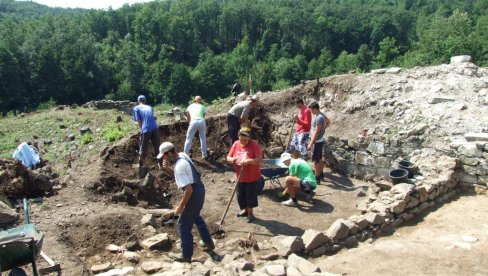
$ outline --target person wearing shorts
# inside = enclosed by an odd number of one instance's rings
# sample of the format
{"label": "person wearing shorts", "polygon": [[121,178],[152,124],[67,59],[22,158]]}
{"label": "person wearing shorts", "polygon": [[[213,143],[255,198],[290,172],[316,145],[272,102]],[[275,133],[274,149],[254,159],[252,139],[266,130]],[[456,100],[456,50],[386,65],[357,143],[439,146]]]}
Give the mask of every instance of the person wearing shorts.
{"label": "person wearing shorts", "polygon": [[239,217],[247,217],[247,222],[249,223],[255,220],[253,209],[258,206],[257,191],[257,183],[261,178],[261,173],[260,166],[262,159],[262,154],[261,149],[257,142],[251,139],[250,138],[250,128],[241,128],[239,131],[239,139],[232,146],[228,154],[226,159],[228,163],[233,165],[236,171],[237,177],[237,186],[236,190],[238,203],[241,210],[237,215]]}
{"label": "person wearing shorts", "polygon": [[310,109],[305,105],[302,98],[298,98],[294,100],[295,106],[299,109],[299,113],[293,115],[294,120],[296,123],[296,128],[291,142],[289,151],[292,151],[294,148],[300,152],[302,158],[307,158],[307,144],[309,137],[311,125],[311,119],[312,117]]}
{"label": "person wearing shorts", "polygon": [[315,116],[313,121],[312,128],[312,135],[309,143],[306,150],[312,151],[312,161],[314,165],[315,176],[318,183],[320,183],[320,181],[323,177],[323,170],[324,164],[322,159],[323,155],[324,136],[326,127],[326,115],[320,111],[319,103],[314,102],[309,105],[309,107],[312,113]]}
{"label": "person wearing shorts", "polygon": [[301,190],[306,194],[306,200],[312,204],[312,199],[315,194],[314,191],[317,185],[313,171],[309,164],[304,160],[299,158],[300,156],[300,152],[294,149],[291,154],[284,154],[281,159],[283,163],[289,166],[289,176],[286,177],[285,182],[286,187],[281,196],[289,195],[291,197],[287,200],[281,203],[286,206],[294,207],[298,206],[297,196],[297,192]]}
{"label": "person wearing shorts", "polygon": [[138,105],[134,109],[133,119],[137,122],[141,130],[140,139],[139,155],[139,159],[138,163],[140,168],[144,166],[144,162],[147,152],[150,140],[154,149],[154,156],[158,155],[159,147],[160,143],[159,130],[154,114],[152,107],[146,104],[146,98],[143,94],[138,97]]}

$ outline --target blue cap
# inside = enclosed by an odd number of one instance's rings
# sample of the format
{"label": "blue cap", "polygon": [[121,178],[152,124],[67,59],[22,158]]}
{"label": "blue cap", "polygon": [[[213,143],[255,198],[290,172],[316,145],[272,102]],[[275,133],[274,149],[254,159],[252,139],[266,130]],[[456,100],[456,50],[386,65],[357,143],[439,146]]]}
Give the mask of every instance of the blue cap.
{"label": "blue cap", "polygon": [[139,101],[146,101],[146,97],[143,95],[139,95],[137,99]]}

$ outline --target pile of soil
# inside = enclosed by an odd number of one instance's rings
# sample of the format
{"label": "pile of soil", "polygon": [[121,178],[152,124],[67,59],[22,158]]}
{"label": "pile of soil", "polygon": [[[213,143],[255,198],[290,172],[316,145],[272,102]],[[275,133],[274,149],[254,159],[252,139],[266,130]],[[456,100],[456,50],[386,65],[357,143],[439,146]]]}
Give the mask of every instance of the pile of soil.
{"label": "pile of soil", "polygon": [[92,256],[100,252],[103,252],[105,247],[110,244],[122,245],[126,243],[129,237],[134,234],[138,234],[140,229],[136,227],[137,223],[134,223],[134,213],[125,212],[121,213],[105,213],[101,215],[97,215],[82,219],[76,220],[72,220],[70,225],[65,225],[65,229],[61,233],[60,239],[68,245],[80,256]]}
{"label": "pile of soil", "polygon": [[[139,141],[141,136],[137,134],[126,139],[111,147],[107,148],[101,152],[100,159],[97,163],[93,164],[95,170],[89,170],[93,176],[87,187],[96,194],[107,195],[114,202],[125,202],[131,205],[152,206],[163,208],[171,208],[177,199],[175,196],[178,192],[174,183],[174,179],[165,172],[159,171],[155,158],[150,157],[156,155],[152,146],[149,146],[148,153],[145,161],[146,171],[155,176],[154,186],[147,190],[134,188],[138,181],[143,182],[139,177],[137,167]],[[225,116],[220,115],[207,118],[207,137],[209,160],[204,162],[201,158],[199,139],[195,137],[190,154],[192,158],[197,164],[202,173],[209,173],[226,169],[225,159],[230,147],[227,125]],[[265,106],[258,106],[250,115],[253,139],[257,140],[263,147],[264,153],[270,138],[270,130],[272,123],[266,113]],[[160,142],[168,141],[173,143],[178,151],[183,150],[188,125],[185,121],[159,126]]]}
{"label": "pile of soil", "polygon": [[41,173],[37,171],[33,171],[27,168],[20,162],[14,159],[0,159],[0,193],[11,199],[21,199],[25,197],[38,197],[53,193],[53,187],[59,183],[54,179],[55,175],[49,173],[50,169],[40,169],[46,173]]}

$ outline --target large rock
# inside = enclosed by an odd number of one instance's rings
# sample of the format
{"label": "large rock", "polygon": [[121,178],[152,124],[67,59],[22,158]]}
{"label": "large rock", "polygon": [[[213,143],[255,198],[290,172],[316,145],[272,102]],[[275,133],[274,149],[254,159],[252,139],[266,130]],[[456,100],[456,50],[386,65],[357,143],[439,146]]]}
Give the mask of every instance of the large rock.
{"label": "large rock", "polygon": [[141,225],[145,226],[152,225],[150,226],[155,226],[156,224],[156,219],[154,215],[152,214],[146,214],[142,216],[141,221]]}
{"label": "large rock", "polygon": [[455,98],[453,97],[449,97],[443,96],[445,97],[435,97],[431,99],[429,103],[432,104],[436,104],[440,103],[449,102],[455,101]]}
{"label": "large rock", "polygon": [[371,73],[374,74],[382,74],[386,73],[388,69],[384,68],[380,68],[382,69],[377,69],[371,70]]}
{"label": "large rock", "polygon": [[309,252],[323,245],[329,241],[330,239],[323,233],[319,231],[312,229],[310,229],[305,231],[301,238],[302,238],[304,245],[304,247],[305,251]]}
{"label": "large rock", "polygon": [[398,200],[390,204],[390,209],[394,214],[398,214],[402,213],[405,210],[406,206],[406,202],[403,200]]}
{"label": "large rock", "polygon": [[156,261],[146,261],[142,263],[141,266],[142,271],[146,272],[147,273],[154,273],[160,270],[164,267],[165,267],[165,263],[164,262]]}
{"label": "large rock", "polygon": [[338,219],[332,224],[326,232],[326,235],[332,240],[337,241],[345,237],[349,234],[349,229],[344,219]]}
{"label": "large rock", "polygon": [[12,209],[6,204],[0,200],[0,225],[5,224],[9,224],[19,219],[19,216],[16,211]]}
{"label": "large rock", "polygon": [[458,56],[454,56],[450,58],[450,64],[457,64],[469,62],[471,61],[471,56],[467,55],[460,55]]}
{"label": "large rock", "polygon": [[139,262],[141,258],[139,254],[135,252],[127,251],[126,250],[123,254],[123,257],[128,261],[134,263],[139,263]]}
{"label": "large rock", "polygon": [[170,241],[169,237],[167,233],[163,233],[154,236],[145,240],[141,242],[142,247],[143,247],[147,250],[151,250],[160,249],[169,245]]}
{"label": "large rock", "polygon": [[380,215],[377,213],[366,213],[364,216],[366,220],[367,220],[369,224],[373,225],[377,225],[381,224],[385,221],[384,217]]}
{"label": "large rock", "polygon": [[91,268],[92,273],[96,274],[107,271],[113,268],[113,267],[112,263],[108,262],[106,263],[105,263],[97,265],[93,265]]}
{"label": "large rock", "polygon": [[466,133],[464,136],[466,140],[471,142],[476,141],[488,141],[488,133]]}
{"label": "large rock", "polygon": [[134,272],[134,267],[130,266],[126,266],[128,267],[118,268],[112,269],[103,273],[97,274],[97,276],[117,276],[132,275],[133,270]]}
{"label": "large rock", "polygon": [[301,237],[293,236],[288,236],[280,235],[272,238],[270,241],[273,247],[277,249],[280,255],[285,257],[293,253],[299,253],[303,251],[304,247],[303,241]]}
{"label": "large rock", "polygon": [[239,273],[240,275],[242,272],[243,271],[252,271],[254,268],[254,264],[250,262],[246,261],[232,261],[232,262],[225,264],[225,268],[230,268],[234,271]]}
{"label": "large rock", "polygon": [[478,183],[478,177],[475,175],[469,174],[462,172],[460,172],[460,181],[465,183],[476,184]]}
{"label": "large rock", "polygon": [[475,143],[465,143],[467,144],[463,144],[458,147],[458,154],[465,157],[483,157],[482,152],[477,146]]}
{"label": "large rock", "polygon": [[296,255],[297,254],[293,254],[288,257],[288,266],[291,267],[297,268],[299,271],[305,275],[309,275],[312,273],[316,272],[320,272],[320,268],[314,264],[303,258]]}
{"label": "large rock", "polygon": [[276,264],[274,265],[268,265],[264,267],[264,269],[268,275],[277,276],[284,276],[288,275],[286,273],[285,266],[280,264]]}
{"label": "large rock", "polygon": [[358,228],[358,231],[362,230],[367,227],[367,226],[369,223],[367,219],[362,215],[360,216],[351,216],[348,220],[355,223]]}
{"label": "large rock", "polygon": [[427,130],[429,126],[427,124],[423,123],[420,123],[414,126],[414,127],[407,131],[407,136],[421,135],[422,134]]}
{"label": "large rock", "polygon": [[396,199],[404,199],[409,195],[415,190],[415,185],[404,183],[399,183],[401,184],[394,185],[390,192],[391,197],[395,198]]}
{"label": "large rock", "polygon": [[354,158],[357,163],[363,165],[373,165],[373,159],[370,155],[365,152],[361,151],[357,151]]}
{"label": "large rock", "polygon": [[402,68],[398,67],[394,67],[387,69],[386,73],[389,74],[397,74],[401,72]]}
{"label": "large rock", "polygon": [[375,142],[370,143],[367,149],[370,153],[376,156],[380,156],[384,154],[385,152],[385,147],[384,143],[377,141],[373,141]]}

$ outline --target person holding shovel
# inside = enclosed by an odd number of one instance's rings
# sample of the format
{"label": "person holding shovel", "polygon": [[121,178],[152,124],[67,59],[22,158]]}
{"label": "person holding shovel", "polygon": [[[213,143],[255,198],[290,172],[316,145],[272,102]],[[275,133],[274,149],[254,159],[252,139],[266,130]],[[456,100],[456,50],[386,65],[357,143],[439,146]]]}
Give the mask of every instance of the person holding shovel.
{"label": "person holding shovel", "polygon": [[133,116],[134,121],[137,122],[141,130],[140,139],[139,158],[138,162],[139,168],[137,169],[141,172],[147,152],[150,140],[152,144],[154,149],[154,156],[157,153],[160,142],[159,131],[158,127],[157,122],[154,116],[154,112],[151,106],[146,105],[146,97],[143,95],[139,95],[137,99],[138,104],[133,110],[134,113]]}
{"label": "person holding shovel", "polygon": [[289,151],[296,149],[300,152],[302,158],[307,158],[307,144],[309,137],[311,125],[311,120],[312,116],[311,111],[304,103],[303,98],[296,98],[294,102],[296,107],[299,109],[299,113],[293,115],[293,118],[296,123],[296,127],[295,132],[292,139]]}
{"label": "person holding shovel", "polygon": [[241,128],[239,131],[238,139],[232,146],[227,156],[227,162],[234,166],[237,176],[236,190],[238,203],[241,210],[237,215],[239,217],[247,217],[247,222],[250,223],[255,220],[253,209],[258,206],[257,191],[257,182],[261,177],[260,165],[262,161],[262,155],[261,148],[255,140],[250,139],[250,128]]}
{"label": "person holding shovel", "polygon": [[[157,158],[162,160],[162,168],[171,175],[174,175],[176,184],[179,189],[183,190],[183,196],[179,203],[174,210],[174,215],[179,217],[177,223],[177,227],[181,242],[181,253],[175,253],[171,252],[167,255],[176,261],[183,262],[190,262],[193,254],[193,240],[192,229],[195,224],[202,240],[199,242],[200,246],[210,250],[216,249],[207,226],[200,214],[205,200],[205,187],[201,180],[200,175],[191,159],[184,153],[177,153],[173,144],[169,142],[165,142],[161,144]],[[171,167],[171,163],[175,163],[174,168]]]}

